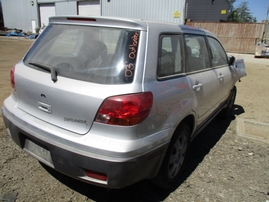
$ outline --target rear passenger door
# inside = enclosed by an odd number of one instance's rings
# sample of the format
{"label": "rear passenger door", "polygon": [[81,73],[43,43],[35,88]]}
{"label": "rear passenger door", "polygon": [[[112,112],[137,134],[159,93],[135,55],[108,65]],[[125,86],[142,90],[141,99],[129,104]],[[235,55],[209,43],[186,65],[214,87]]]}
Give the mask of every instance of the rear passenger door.
{"label": "rear passenger door", "polygon": [[216,97],[217,97],[219,103],[225,101],[228,97],[233,86],[232,85],[232,74],[229,67],[227,55],[222,46],[218,40],[212,37],[208,37],[208,41],[210,49],[212,61],[211,62],[213,68],[216,73],[218,79],[219,89],[218,89]]}
{"label": "rear passenger door", "polygon": [[216,109],[218,101],[216,98],[217,92],[218,87],[219,89],[219,83],[215,72],[213,68],[211,68],[209,54],[208,49],[206,43],[205,36],[202,35],[186,34],[184,35],[185,43],[185,56],[186,72],[196,101],[195,110],[198,117],[198,124],[202,123],[212,112]]}

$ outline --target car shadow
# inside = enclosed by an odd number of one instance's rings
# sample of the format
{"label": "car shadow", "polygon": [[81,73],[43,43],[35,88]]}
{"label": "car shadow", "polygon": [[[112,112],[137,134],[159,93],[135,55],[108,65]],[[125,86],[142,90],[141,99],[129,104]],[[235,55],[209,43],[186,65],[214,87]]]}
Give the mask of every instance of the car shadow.
{"label": "car shadow", "polygon": [[238,105],[235,104],[233,107],[232,115],[235,116],[237,116],[241,114],[245,113],[245,112],[242,106]]}
{"label": "car shadow", "polygon": [[162,201],[169,196],[169,194],[179,187],[192,173],[203,160],[205,157],[216,144],[225,133],[230,124],[235,118],[238,115],[244,113],[244,109],[238,105],[234,105],[232,114],[229,118],[224,120],[217,116],[193,141],[191,145],[189,157],[187,161],[186,167],[182,175],[180,180],[174,188],[168,189],[163,189],[153,184],[148,180],[141,181],[135,184],[122,189],[110,189],[94,186],[78,180],[71,178],[56,171],[42,164],[41,165],[55,178],[70,188],[92,200],[101,202],[106,201],[115,202],[126,201],[147,202],[151,202]]}

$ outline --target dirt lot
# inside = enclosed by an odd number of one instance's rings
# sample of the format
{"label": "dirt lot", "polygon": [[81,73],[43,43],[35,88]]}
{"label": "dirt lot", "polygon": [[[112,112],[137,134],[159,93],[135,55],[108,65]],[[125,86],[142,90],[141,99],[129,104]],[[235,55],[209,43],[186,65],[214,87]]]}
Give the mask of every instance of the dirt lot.
{"label": "dirt lot", "polygon": [[[252,55],[243,55],[233,54],[237,57],[243,57],[246,63],[248,76],[243,78],[241,83],[237,84],[238,92],[234,109],[233,116],[228,120],[215,119],[192,143],[191,154],[181,181],[178,186],[170,190],[163,190],[153,185],[148,181],[144,181],[120,190],[109,190],[97,187],[80,182],[58,173],[42,165],[36,160],[20,149],[11,140],[4,129],[2,115],[0,115],[0,201],[84,201],[181,201],[241,201],[269,202],[269,144],[265,142],[269,139],[269,127],[265,126],[269,123],[269,110],[268,106],[269,100],[268,80],[269,76],[269,59],[254,59]],[[33,41],[24,39],[0,37],[0,99],[1,107],[5,98],[9,96],[11,90],[10,85],[9,72],[11,67],[22,58]],[[252,139],[238,135],[238,120],[259,123],[248,128],[244,133],[251,133]]]}

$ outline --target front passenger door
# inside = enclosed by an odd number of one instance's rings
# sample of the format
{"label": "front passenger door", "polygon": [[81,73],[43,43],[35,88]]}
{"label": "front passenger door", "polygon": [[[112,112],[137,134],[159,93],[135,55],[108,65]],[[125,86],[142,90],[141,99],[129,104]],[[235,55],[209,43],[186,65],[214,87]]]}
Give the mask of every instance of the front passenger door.
{"label": "front passenger door", "polygon": [[228,60],[227,55],[223,48],[219,42],[219,41],[212,37],[208,37],[208,40],[211,53],[212,57],[212,67],[213,67],[218,79],[219,88],[217,92],[216,99],[218,99],[218,102],[221,103],[226,100],[230,94],[230,90],[233,88],[232,83],[232,74],[230,70],[230,68],[228,64]]}

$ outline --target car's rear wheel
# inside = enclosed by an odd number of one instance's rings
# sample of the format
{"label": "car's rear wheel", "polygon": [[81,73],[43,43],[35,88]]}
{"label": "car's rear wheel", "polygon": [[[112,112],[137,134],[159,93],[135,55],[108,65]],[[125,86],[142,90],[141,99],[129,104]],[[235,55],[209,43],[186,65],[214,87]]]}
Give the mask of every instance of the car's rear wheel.
{"label": "car's rear wheel", "polygon": [[180,176],[185,166],[190,144],[190,130],[188,126],[184,123],[181,123],[178,128],[175,132],[172,138],[169,146],[165,156],[161,167],[157,176],[153,181],[156,184],[161,187],[165,188],[169,188],[176,184],[178,181],[179,183]]}

